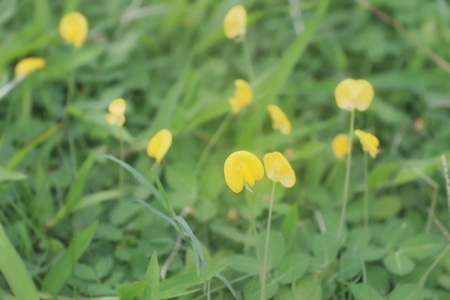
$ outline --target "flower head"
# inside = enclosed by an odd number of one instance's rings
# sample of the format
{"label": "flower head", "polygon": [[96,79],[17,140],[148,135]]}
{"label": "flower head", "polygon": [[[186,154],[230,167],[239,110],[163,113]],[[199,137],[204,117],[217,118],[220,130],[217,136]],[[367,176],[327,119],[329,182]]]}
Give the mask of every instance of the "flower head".
{"label": "flower head", "polygon": [[375,158],[378,153],[378,148],[380,143],[377,137],[376,136],[369,133],[367,133],[361,130],[355,130],[354,133],[359,139],[361,143],[363,150],[364,151],[369,153],[372,158]]}
{"label": "flower head", "polygon": [[65,15],[61,20],[59,26],[59,30],[60,34],[67,43],[72,43],[76,49],[81,46],[84,42],[86,38],[88,31],[88,22],[84,15],[78,12],[72,12]]}
{"label": "flower head", "polygon": [[108,109],[111,114],[120,115],[121,115],[125,114],[126,108],[126,102],[123,98],[119,98],[112,101],[109,106]]}
{"label": "flower head", "polygon": [[172,143],[172,134],[169,130],[165,129],[162,129],[153,136],[150,140],[147,147],[147,153],[149,157],[155,158],[158,164],[159,163],[160,163],[169,149]]}
{"label": "flower head", "polygon": [[236,114],[244,107],[250,104],[253,100],[253,92],[251,86],[244,80],[238,79],[234,81],[235,87],[236,85],[236,90],[233,98],[230,98],[229,101],[233,113]]}
{"label": "flower head", "polygon": [[271,104],[267,108],[269,113],[272,121],[273,127],[275,129],[279,129],[282,134],[286,135],[290,134],[291,130],[291,124],[285,113],[276,105]]}
{"label": "flower head", "polygon": [[228,156],[225,162],[224,167],[224,174],[226,183],[231,190],[236,193],[241,192],[245,184],[253,188],[256,180],[263,178],[264,174],[264,169],[262,164],[260,160],[253,154],[249,152],[245,151],[236,151]]}
{"label": "flower head", "polygon": [[371,84],[367,81],[362,79],[358,80],[352,79],[345,79],[339,83],[336,87],[335,92],[336,102],[339,108],[344,110],[351,111],[355,109],[362,111],[364,111],[368,109],[372,101],[374,94],[374,90]]}
{"label": "flower head", "polygon": [[125,122],[126,101],[122,98],[118,98],[118,99],[113,100],[110,104],[108,108],[109,112],[105,117],[106,121],[112,126],[115,126],[122,127]]}
{"label": "flower head", "polygon": [[350,140],[347,134],[339,134],[333,139],[332,146],[333,152],[336,157],[336,158],[341,159],[345,157],[349,152],[350,148]]}
{"label": "flower head", "polygon": [[14,71],[16,76],[20,76],[24,77],[30,74],[39,69],[44,68],[46,64],[46,60],[42,58],[34,57],[29,57],[21,60],[16,64],[15,69]]}
{"label": "flower head", "polygon": [[240,37],[245,36],[246,32],[247,12],[243,5],[238,5],[231,8],[226,15],[224,21],[224,28],[225,34],[228,39],[234,39]]}
{"label": "flower head", "polygon": [[266,175],[269,179],[275,182],[280,182],[284,187],[289,188],[293,186],[296,181],[296,177],[295,173],[290,164],[283,154],[279,152],[272,152],[264,155],[263,159]]}
{"label": "flower head", "polygon": [[105,118],[108,124],[112,126],[122,127],[124,125],[125,121],[126,120],[125,115],[118,115],[109,113],[105,115]]}

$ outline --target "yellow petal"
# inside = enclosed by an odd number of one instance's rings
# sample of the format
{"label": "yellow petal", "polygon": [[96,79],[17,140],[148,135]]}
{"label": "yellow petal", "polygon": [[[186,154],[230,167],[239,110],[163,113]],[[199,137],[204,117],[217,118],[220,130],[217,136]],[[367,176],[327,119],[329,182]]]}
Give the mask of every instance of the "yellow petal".
{"label": "yellow petal", "polygon": [[372,101],[374,95],[374,91],[372,85],[367,81],[362,79],[358,80],[352,79],[345,79],[338,84],[335,91],[336,102],[339,108],[344,110],[351,111],[355,109],[362,111],[364,111],[368,109]]}
{"label": "yellow petal", "polygon": [[336,157],[336,158],[341,159],[345,157],[349,152],[350,148],[350,140],[347,134],[339,134],[333,139],[332,146],[333,152]]}
{"label": "yellow petal", "polygon": [[279,129],[282,134],[286,135],[290,134],[291,130],[291,124],[285,113],[276,105],[271,105],[267,106],[272,122],[274,130],[275,129]]}
{"label": "yellow petal", "polygon": [[233,113],[236,114],[244,107],[252,103],[253,99],[253,92],[251,86],[245,80],[237,79],[234,83],[236,87],[235,93],[233,98],[230,98],[229,101]]}
{"label": "yellow petal", "polygon": [[245,36],[246,32],[247,14],[246,10],[243,5],[238,5],[231,8],[226,15],[224,21],[224,29],[226,37],[230,39],[234,39],[240,37]]}
{"label": "yellow petal", "polygon": [[45,67],[46,63],[45,59],[34,57],[30,57],[21,60],[16,64],[15,69],[14,71],[16,76],[26,76],[37,70]]}
{"label": "yellow petal", "polygon": [[61,20],[59,26],[59,30],[60,34],[66,42],[73,44],[76,48],[80,47],[84,42],[86,38],[88,31],[88,22],[86,18],[81,13],[77,12],[72,12],[65,15]]}
{"label": "yellow petal", "polygon": [[241,192],[243,188],[246,182],[249,186],[254,186],[255,181],[261,179],[264,175],[264,169],[262,164],[260,160],[253,154],[249,152],[245,151],[236,151],[228,156],[224,164],[224,174],[226,183],[233,192],[237,193]]}
{"label": "yellow petal", "polygon": [[264,163],[264,167],[266,172],[266,176],[270,179],[275,182],[280,182],[284,187],[289,188],[293,186],[296,181],[296,177],[295,173],[290,164],[283,154],[279,152],[274,152],[265,154],[263,159]]}
{"label": "yellow petal", "polygon": [[107,114],[106,113],[105,118],[106,120],[109,125],[114,126],[122,127],[125,122],[125,115]]}
{"label": "yellow petal", "polygon": [[121,115],[125,114],[126,108],[126,102],[123,98],[119,98],[114,100],[110,103],[109,108],[108,108],[110,113],[116,115]]}
{"label": "yellow petal", "polygon": [[160,163],[169,149],[171,145],[172,141],[172,135],[170,131],[166,129],[162,129],[151,138],[148,144],[147,149],[147,153],[149,157],[155,158],[155,160],[159,163]]}
{"label": "yellow petal", "polygon": [[367,133],[361,130],[355,130],[354,133],[359,139],[363,149],[363,151],[368,152],[371,157],[375,158],[378,153],[378,150],[380,142],[376,136],[369,133]]}

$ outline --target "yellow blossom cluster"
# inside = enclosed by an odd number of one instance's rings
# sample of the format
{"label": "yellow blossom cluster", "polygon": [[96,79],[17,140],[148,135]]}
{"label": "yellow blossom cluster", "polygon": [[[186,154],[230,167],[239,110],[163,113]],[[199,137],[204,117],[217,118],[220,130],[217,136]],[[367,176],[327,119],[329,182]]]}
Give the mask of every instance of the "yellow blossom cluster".
{"label": "yellow blossom cluster", "polygon": [[247,151],[236,151],[229,155],[224,164],[224,174],[225,180],[228,186],[233,192],[238,193],[243,190],[244,186],[249,189],[255,185],[255,181],[262,179],[265,173],[270,180],[276,182],[280,182],[284,187],[289,188],[295,184],[296,180],[296,176],[294,171],[290,164],[283,154],[279,152],[273,152],[265,154],[263,158],[263,164],[257,156]]}
{"label": "yellow blossom cluster", "polygon": [[[285,156],[279,152],[268,153],[263,156],[263,164],[257,156],[247,151],[236,151],[229,155],[224,164],[224,172],[225,180],[228,186],[233,192],[238,193],[242,191],[244,186],[249,189],[254,186],[255,181],[262,179],[265,173],[269,179],[275,182],[279,182],[284,186],[289,188],[293,186],[296,180],[295,173]],[[245,8],[241,4],[231,8],[226,15],[224,19],[224,31],[227,38],[239,40],[241,38],[245,38],[247,22],[247,13]],[[253,102],[253,92],[252,88],[248,82],[242,79],[238,79],[234,81],[236,88],[233,97],[228,100],[230,104],[232,114],[238,114],[245,107]],[[281,108],[275,104],[271,104],[267,107],[272,123],[273,129],[279,130],[282,134],[287,135],[291,133],[291,124],[288,118]]]}
{"label": "yellow blossom cluster", "polygon": [[109,125],[113,126],[122,127],[125,122],[126,101],[122,98],[118,98],[118,99],[113,100],[108,107],[109,113],[105,115],[105,118]]}
{"label": "yellow blossom cluster", "polygon": [[[336,102],[339,108],[353,113],[356,110],[365,111],[369,108],[374,96],[374,90],[372,86],[368,81],[361,79],[344,79],[336,86],[335,93]],[[360,130],[356,130],[350,134],[356,135],[359,138],[363,151],[368,152],[371,157],[374,158],[378,155],[379,141],[375,135]],[[338,134],[334,139],[332,143],[332,148],[336,157],[340,159],[345,157],[349,152],[351,147],[349,135],[344,134]]]}
{"label": "yellow blossom cluster", "polygon": [[[84,15],[78,12],[72,12],[65,15],[61,20],[59,26],[59,30],[60,34],[64,40],[69,43],[73,44],[75,48],[80,47],[84,42],[86,38],[88,31],[88,24],[87,20]],[[44,68],[47,63],[45,59],[40,57],[27,57],[22,59],[16,64],[14,69],[15,81],[12,83],[18,83],[24,78],[38,70]]]}

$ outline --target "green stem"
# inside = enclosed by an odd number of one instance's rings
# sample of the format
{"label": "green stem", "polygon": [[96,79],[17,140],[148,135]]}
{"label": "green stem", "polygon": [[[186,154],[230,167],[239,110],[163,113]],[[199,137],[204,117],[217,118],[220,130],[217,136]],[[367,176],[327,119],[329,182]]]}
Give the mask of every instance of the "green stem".
{"label": "green stem", "polygon": [[263,269],[261,267],[261,257],[258,240],[258,235],[256,223],[256,218],[254,214],[254,210],[252,193],[248,191],[247,194],[247,200],[249,204],[250,215],[250,219],[252,230],[254,234],[255,243],[256,255],[259,268],[259,276],[262,287],[263,272],[264,273]]}
{"label": "green stem", "polygon": [[[68,108],[72,105],[73,98],[75,93],[75,68],[69,74],[67,85],[66,106],[66,111],[63,120],[66,126],[68,142],[69,146],[70,156],[72,164],[73,172],[75,175],[77,168],[77,164],[75,143],[73,134],[70,130],[71,127],[69,123],[70,121],[70,117],[68,112]],[[71,61],[73,61],[75,54],[75,49],[71,55]]]}
{"label": "green stem", "polygon": [[[123,132],[123,128],[118,126],[119,130],[120,149],[120,159],[124,162],[125,157],[124,148]],[[124,170],[121,166],[120,168],[119,173],[119,188],[122,193],[123,193],[124,183]]]}
{"label": "green stem", "polygon": [[430,266],[425,272],[419,281],[418,285],[419,287],[423,287],[428,277],[433,270],[440,261],[441,260],[443,259],[447,252],[450,248],[450,242],[441,252],[437,258],[436,256],[436,258]]}
{"label": "green stem", "polygon": [[368,176],[368,156],[366,152],[364,152],[364,178],[365,182],[364,189],[364,227],[365,237],[367,240],[368,243],[370,239],[368,225],[369,227],[369,197]]}
{"label": "green stem", "polygon": [[353,109],[351,112],[350,126],[349,135],[349,150],[347,160],[345,178],[343,196],[343,200],[340,219],[339,223],[338,232],[338,240],[341,240],[344,227],[345,220],[347,204],[348,200],[348,195],[350,176],[351,163],[352,153],[353,133],[354,129],[354,124],[355,112]]}
{"label": "green stem", "polygon": [[269,204],[269,210],[267,227],[266,234],[264,252],[264,256],[262,272],[261,285],[261,300],[265,300],[266,298],[266,289],[265,285],[266,285],[267,264],[269,248],[270,235],[272,218],[273,205],[274,199],[275,187],[276,183],[274,182],[273,182],[270,201]]}
{"label": "green stem", "polygon": [[226,128],[230,122],[232,118],[233,114],[229,113],[222,122],[217,129],[205,148],[201,155],[196,167],[197,173],[200,171],[202,166],[203,166],[204,162],[210,153],[213,147],[221,136]]}

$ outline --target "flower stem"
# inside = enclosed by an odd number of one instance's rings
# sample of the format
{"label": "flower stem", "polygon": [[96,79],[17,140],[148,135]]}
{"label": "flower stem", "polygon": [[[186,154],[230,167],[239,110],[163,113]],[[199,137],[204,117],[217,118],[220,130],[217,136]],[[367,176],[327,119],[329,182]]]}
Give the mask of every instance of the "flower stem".
{"label": "flower stem", "polygon": [[366,152],[364,152],[364,178],[365,182],[364,187],[364,229],[365,237],[368,243],[370,239],[369,234],[369,227],[368,229],[369,223],[369,196],[368,175],[368,156]]}
{"label": "flower stem", "polygon": [[[124,148],[123,127],[118,127],[119,129],[120,150],[120,160],[122,160],[124,162],[125,157]],[[123,194],[124,182],[124,170],[121,166],[120,168],[119,173],[119,188]]]}
{"label": "flower stem", "polygon": [[276,183],[274,182],[273,182],[270,201],[269,204],[269,210],[267,227],[266,234],[265,242],[264,255],[261,283],[261,300],[265,300],[266,298],[266,283],[267,265],[269,248],[270,236],[271,227],[272,215],[274,198],[275,188]]}
{"label": "flower stem", "polygon": [[213,147],[216,143],[230,122],[232,118],[233,114],[229,113],[222,122],[217,129],[214,134],[209,141],[207,145],[201,155],[196,167],[197,173],[200,171],[202,166],[203,166],[204,162],[208,156]]}
{"label": "flower stem", "polygon": [[450,251],[450,242],[441,252],[436,258],[430,266],[423,275],[419,281],[418,285],[419,287],[423,287],[428,277],[433,270],[439,262],[443,259],[446,254],[449,249]]}
{"label": "flower stem", "polygon": [[247,192],[247,200],[249,205],[250,215],[250,219],[252,230],[254,234],[255,245],[257,262],[259,267],[258,269],[259,271],[259,276],[261,285],[262,287],[262,283],[264,271],[261,267],[261,257],[258,240],[258,235],[256,223],[256,218],[254,214],[253,195],[251,192]]}
{"label": "flower stem", "polygon": [[4,96],[5,96],[18,84],[26,77],[23,76],[16,76],[14,78],[1,88],[0,89],[0,100],[2,100]]}
{"label": "flower stem", "polygon": [[342,239],[342,235],[344,227],[348,198],[349,183],[350,179],[350,174],[352,154],[352,148],[353,138],[354,124],[355,112],[353,109],[351,112],[350,124],[349,137],[349,149],[347,159],[345,178],[343,196],[343,200],[340,219],[339,223],[338,232],[338,240]]}

